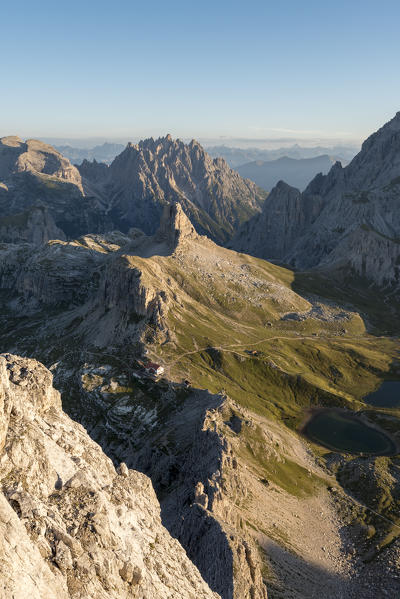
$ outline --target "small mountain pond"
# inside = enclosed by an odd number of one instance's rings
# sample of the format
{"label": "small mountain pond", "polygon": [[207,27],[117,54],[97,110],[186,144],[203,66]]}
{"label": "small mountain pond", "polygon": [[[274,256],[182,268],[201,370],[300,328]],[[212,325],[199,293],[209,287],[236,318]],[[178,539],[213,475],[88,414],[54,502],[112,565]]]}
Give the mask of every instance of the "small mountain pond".
{"label": "small mountain pond", "polygon": [[364,400],[367,404],[378,407],[395,408],[400,407],[400,381],[390,381],[388,380],[383,382],[379,388],[365,397]]}
{"label": "small mountain pond", "polygon": [[383,430],[365,421],[360,414],[338,408],[321,408],[309,411],[309,416],[302,429],[303,434],[312,441],[335,451],[376,455],[395,455],[398,451],[397,445],[390,435]]}

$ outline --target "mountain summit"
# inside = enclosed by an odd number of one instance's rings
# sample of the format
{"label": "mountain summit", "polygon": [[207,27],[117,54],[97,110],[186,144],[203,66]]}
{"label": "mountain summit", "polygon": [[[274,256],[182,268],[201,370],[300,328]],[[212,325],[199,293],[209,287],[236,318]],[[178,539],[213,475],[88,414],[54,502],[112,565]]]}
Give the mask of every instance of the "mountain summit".
{"label": "mountain summit", "polygon": [[51,146],[40,141],[31,139],[25,142],[16,136],[0,138],[0,242],[28,241],[39,244],[55,238],[62,239],[89,232],[99,232],[112,228],[101,201],[101,194],[95,193],[91,185],[83,180],[77,168],[66,158]]}
{"label": "mountain summit", "polygon": [[51,146],[38,140],[30,139],[24,142],[18,136],[0,137],[0,179],[7,179],[15,174],[24,172],[37,173],[56,177],[63,180],[71,182],[81,188],[81,178],[77,168],[72,165],[69,160],[65,158]]}
{"label": "mountain summit", "polygon": [[279,184],[272,190],[265,203],[261,214],[254,217],[239,230],[231,244],[235,249],[251,253],[260,257],[280,260],[302,269],[317,267],[349,267],[358,274],[380,284],[395,284],[400,275],[398,263],[400,258],[400,214],[398,207],[400,192],[400,112],[395,117],[365,141],[359,154],[344,169],[338,161],[326,175],[319,174],[313,179],[304,192]]}
{"label": "mountain summit", "polygon": [[129,143],[123,152],[115,158],[105,174],[104,164],[93,168],[93,163],[86,163],[80,167],[81,174],[93,182],[98,183],[100,174],[103,179],[103,188],[110,201],[109,213],[116,227],[125,232],[132,226],[142,229],[146,234],[153,234],[157,230],[163,208],[167,204],[179,202],[199,233],[207,234],[217,242],[225,242],[239,225],[259,211],[264,198],[263,193],[254,183],[244,179],[227,165],[225,161],[219,158],[213,159],[207,154],[199,143],[194,140],[187,144],[168,135],[156,140],[150,138],[135,144]]}
{"label": "mountain summit", "polygon": [[157,240],[166,241],[168,245],[171,249],[175,249],[183,240],[188,239],[196,240],[199,237],[190,221],[183,211],[181,205],[178,203],[165,206],[159,229],[156,235]]}

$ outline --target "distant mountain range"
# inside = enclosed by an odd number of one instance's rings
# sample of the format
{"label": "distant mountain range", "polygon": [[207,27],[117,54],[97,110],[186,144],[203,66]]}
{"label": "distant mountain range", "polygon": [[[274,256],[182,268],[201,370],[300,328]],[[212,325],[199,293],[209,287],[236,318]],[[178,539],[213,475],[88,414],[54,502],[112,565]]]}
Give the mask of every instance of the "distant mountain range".
{"label": "distant mountain range", "polygon": [[256,161],[271,161],[286,157],[296,159],[316,158],[322,155],[329,155],[336,161],[347,163],[358,153],[360,147],[351,145],[347,146],[343,145],[330,147],[319,146],[309,147],[305,147],[295,144],[291,146],[272,149],[248,148],[229,147],[225,145],[206,147],[207,152],[213,157],[222,156],[232,168]]}
{"label": "distant mountain range", "polygon": [[[169,136],[130,144],[109,164],[85,160],[78,168],[51,146],[36,140],[23,141],[15,136],[0,139],[0,242],[26,241],[40,244],[54,238],[69,239],[87,233],[101,233],[117,229],[125,233],[136,227],[151,236],[157,229],[164,206],[179,202],[198,233],[205,234],[217,243],[264,258],[288,263],[299,269],[321,268],[350,270],[381,285],[396,284],[400,277],[400,214],[398,207],[400,188],[400,112],[394,118],[364,143],[359,154],[345,168],[338,161],[324,174],[332,160],[328,155],[298,160],[288,158],[251,164],[234,171],[223,158],[212,158],[195,139],[188,144]],[[282,169],[278,176],[293,182],[295,175],[298,187],[304,187],[307,178],[305,167],[319,171],[303,192],[286,182],[279,182],[268,196],[259,186],[270,187],[278,167]],[[254,178],[258,185],[240,175]]]}
{"label": "distant mountain range", "polygon": [[255,161],[240,166],[236,169],[242,177],[248,178],[254,182],[260,187],[269,191],[281,180],[283,180],[291,185],[303,190],[314,176],[319,173],[326,174],[337,160],[326,154],[317,157],[300,159],[290,158],[286,156],[270,161]]}
{"label": "distant mountain range", "polygon": [[72,147],[69,145],[55,145],[54,148],[75,164],[81,164],[85,160],[95,160],[99,162],[103,162],[110,164],[118,154],[122,152],[125,146],[123,144],[106,142],[101,145],[97,145],[92,148],[82,148]]}
{"label": "distant mountain range", "polygon": [[[245,149],[223,145],[217,146],[205,146],[205,150],[213,158],[222,157],[233,168],[255,161],[270,161],[285,157],[297,159],[313,158],[327,154],[342,162],[349,162],[360,149],[355,146],[341,146],[327,147],[323,146],[305,147],[295,144],[291,146],[272,149],[249,148]],[[44,141],[50,144],[73,163],[79,165],[84,160],[93,160],[110,164],[116,156],[124,150],[127,144],[106,142],[102,144],[90,145],[91,140],[82,140],[86,147],[76,144],[71,140],[57,140],[45,139]]]}
{"label": "distant mountain range", "polygon": [[[268,191],[281,179],[292,185],[304,189],[310,180],[321,171],[325,175],[338,159],[344,167],[356,152],[356,148],[343,146],[332,148],[317,147],[308,148],[295,145],[288,148],[280,148],[275,150],[245,149],[220,146],[211,147],[209,153],[212,158],[224,158],[231,168],[235,168],[242,177],[248,178],[254,182],[260,187]],[[91,148],[82,148],[69,145],[54,145],[55,149],[77,166],[81,165],[85,161],[93,161],[110,165],[116,157],[127,147],[120,143],[110,143],[106,142],[101,145],[97,145]]]}

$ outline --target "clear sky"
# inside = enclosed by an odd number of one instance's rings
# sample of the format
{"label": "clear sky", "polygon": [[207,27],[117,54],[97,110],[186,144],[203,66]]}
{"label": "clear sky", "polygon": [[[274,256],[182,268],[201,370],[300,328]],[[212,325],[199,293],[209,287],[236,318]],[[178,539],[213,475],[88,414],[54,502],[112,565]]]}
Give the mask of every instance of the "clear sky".
{"label": "clear sky", "polygon": [[132,138],[169,133],[178,137],[263,139],[280,138],[303,140],[360,140],[376,129],[400,110],[399,36],[400,6],[399,0],[354,0],[327,2],[323,0],[239,0],[151,0],[120,0],[20,1],[2,0],[1,5],[0,63],[0,135],[17,134],[23,137],[81,137]]}

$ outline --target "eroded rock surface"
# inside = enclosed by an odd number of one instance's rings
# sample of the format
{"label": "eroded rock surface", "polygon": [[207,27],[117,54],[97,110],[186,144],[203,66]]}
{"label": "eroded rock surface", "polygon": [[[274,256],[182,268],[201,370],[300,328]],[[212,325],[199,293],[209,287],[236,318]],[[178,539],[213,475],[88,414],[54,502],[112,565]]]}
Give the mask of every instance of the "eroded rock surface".
{"label": "eroded rock surface", "polygon": [[38,140],[30,140],[24,141],[17,137],[0,137],[0,242],[15,242],[26,241],[39,245],[51,239],[63,239],[88,233],[102,232],[112,229],[111,222],[107,217],[101,195],[86,179],[82,178],[77,168],[66,158],[51,146]]}
{"label": "eroded rock surface", "polygon": [[[212,159],[196,141],[186,144],[168,136],[156,140],[150,139],[129,145],[114,160],[110,166],[103,163],[84,161],[79,169],[53,147],[38,140],[23,141],[17,137],[0,138],[0,241],[26,241],[41,243],[51,238],[72,238],[89,233],[104,233],[115,228],[127,233],[131,227],[138,228],[151,235],[156,232],[165,206],[179,202],[199,233],[206,234],[218,242],[226,242],[237,226],[259,211],[265,195],[256,185],[231,169],[223,159]],[[46,222],[27,222],[27,213],[39,205],[47,210]],[[53,226],[48,227],[51,219]]]}
{"label": "eroded rock surface", "polygon": [[52,388],[52,376],[46,368],[36,361],[3,353],[0,358],[0,597],[43,599],[107,599],[150,598],[217,599],[218,595],[211,591],[185,553],[178,541],[174,540],[161,524],[159,506],[150,481],[146,476],[121,465],[118,472],[96,443],[90,439],[83,428],[71,420],[62,412],[59,393]]}
{"label": "eroded rock surface", "polygon": [[264,204],[262,213],[255,216],[240,229],[232,241],[234,249],[251,253],[262,258],[280,260],[302,269],[320,267],[325,269],[344,268],[381,285],[392,285],[397,287],[400,275],[399,259],[400,218],[398,208],[400,189],[400,111],[395,117],[365,141],[359,154],[344,169],[338,161],[326,175],[319,174],[311,182],[303,193],[281,182],[272,191]]}
{"label": "eroded rock surface", "polygon": [[124,231],[133,226],[141,229],[148,235],[156,232],[165,205],[179,202],[199,233],[208,235],[217,242],[225,242],[232,234],[236,226],[260,210],[263,199],[263,194],[256,185],[233,171],[222,158],[213,159],[207,154],[199,143],[194,140],[187,144],[168,136],[155,140],[151,138],[135,144],[128,144],[124,151],[116,157],[105,174],[103,165],[94,165],[86,162],[78,169],[92,182],[101,182],[110,200],[110,214],[116,227]]}

